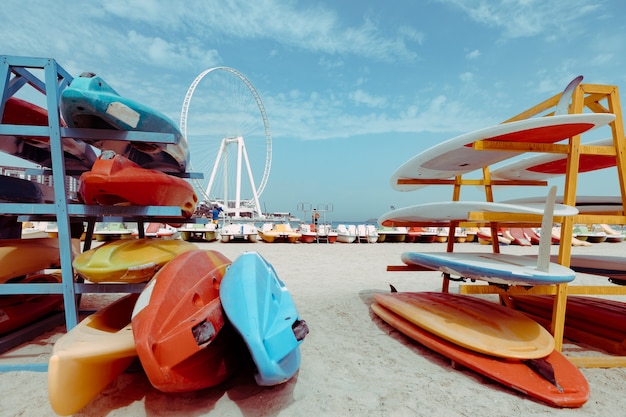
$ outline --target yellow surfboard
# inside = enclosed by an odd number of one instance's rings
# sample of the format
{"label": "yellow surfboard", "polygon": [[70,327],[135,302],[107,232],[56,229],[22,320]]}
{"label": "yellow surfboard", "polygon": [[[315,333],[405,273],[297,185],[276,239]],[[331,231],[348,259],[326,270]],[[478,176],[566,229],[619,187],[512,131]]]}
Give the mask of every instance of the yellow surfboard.
{"label": "yellow surfboard", "polygon": [[459,294],[427,292],[417,293],[404,293],[375,294],[374,298],[378,303],[414,324],[440,337],[458,345],[477,352],[497,357],[521,359],[535,359],[548,356],[554,349],[554,340],[551,334],[536,322],[519,312],[502,306],[494,302]]}
{"label": "yellow surfboard", "polygon": [[84,252],[75,258],[73,266],[79,275],[92,282],[112,282],[135,283],[146,282],[165,264],[181,253],[198,248],[195,244],[179,240],[162,240],[143,238],[145,239],[120,240],[114,241]]}
{"label": "yellow surfboard", "polygon": [[60,338],[54,345],[48,368],[48,391],[50,404],[57,414],[64,416],[76,413],[91,401],[134,361],[137,356],[131,325],[131,316],[138,294],[130,294],[118,300],[88,317]]}

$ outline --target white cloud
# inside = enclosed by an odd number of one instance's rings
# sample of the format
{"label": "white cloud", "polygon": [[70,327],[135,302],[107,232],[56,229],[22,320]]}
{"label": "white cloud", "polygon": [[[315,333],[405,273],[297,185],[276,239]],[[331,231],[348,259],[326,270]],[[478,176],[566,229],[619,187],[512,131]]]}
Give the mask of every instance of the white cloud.
{"label": "white cloud", "polygon": [[359,89],[349,94],[351,100],[358,105],[364,105],[368,107],[376,107],[381,108],[385,106],[388,100],[384,97],[376,97],[371,95],[360,89]]}
{"label": "white cloud", "polygon": [[475,49],[470,52],[466,54],[466,58],[470,60],[477,59],[481,54],[481,52],[477,49]]}
{"label": "white cloud", "polygon": [[560,1],[526,0],[437,0],[442,3],[451,5],[463,11],[473,20],[487,26],[499,28],[505,38],[516,38],[542,35],[553,39],[558,35],[565,36],[571,30],[580,24],[580,18],[602,9],[603,0],[576,0]]}

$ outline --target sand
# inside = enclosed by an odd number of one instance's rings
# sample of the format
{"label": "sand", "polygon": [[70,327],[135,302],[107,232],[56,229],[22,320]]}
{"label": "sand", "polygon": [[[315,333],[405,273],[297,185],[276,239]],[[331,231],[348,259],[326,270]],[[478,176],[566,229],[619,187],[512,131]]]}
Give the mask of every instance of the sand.
{"label": "sand", "polygon": [[[445,244],[399,243],[353,244],[219,243],[200,243],[201,248],[219,250],[232,260],[245,251],[257,251],[271,263],[290,291],[302,318],[307,321],[310,332],[301,346],[302,360],[300,370],[292,380],[277,387],[260,387],[255,384],[250,368],[244,368],[220,387],[182,394],[165,394],[154,389],[140,370],[124,373],[94,400],[76,415],[81,416],[332,416],[512,416],[608,416],[622,413],[626,405],[626,369],[582,369],[591,389],[589,401],[580,409],[555,409],[503,387],[470,371],[454,370],[446,359],[411,341],[375,317],[369,310],[373,292],[388,291],[390,282],[400,291],[438,291],[442,284],[437,272],[386,272],[386,265],[400,264],[400,254],[405,251],[445,251]],[[38,417],[55,415],[48,402],[46,372],[17,371],[0,374],[0,416]],[[65,331],[60,327],[0,356],[0,364],[16,363],[47,362],[54,343]],[[626,243],[602,243],[587,247],[573,247],[573,253],[623,254]],[[81,310],[102,306],[118,295],[88,294],[83,297]],[[503,253],[534,254],[537,247],[506,246],[501,249]],[[489,251],[490,247],[474,243],[456,244],[457,251]],[[607,284],[605,279],[582,275],[571,284]],[[588,350],[567,342],[564,351]],[[453,283],[450,291],[456,291],[458,284]],[[552,246],[553,254],[559,247]]]}

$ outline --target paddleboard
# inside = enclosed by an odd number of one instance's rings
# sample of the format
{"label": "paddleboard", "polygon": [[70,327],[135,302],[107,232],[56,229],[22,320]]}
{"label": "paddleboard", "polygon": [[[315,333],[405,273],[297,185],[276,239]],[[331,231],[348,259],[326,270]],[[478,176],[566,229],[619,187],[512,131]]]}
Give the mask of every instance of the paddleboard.
{"label": "paddleboard", "polygon": [[91,144],[102,150],[111,150],[133,161],[142,167],[167,172],[185,172],[189,157],[189,153],[186,140],[177,125],[169,118],[156,110],[134,100],[121,96],[101,78],[91,73],[84,73],[72,81],[70,85],[61,93],[60,110],[69,127],[79,128],[108,129],[127,131],[138,131],[168,133],[174,134],[175,143],[169,144],[107,140],[95,141]]}
{"label": "paddleboard", "polygon": [[446,357],[456,364],[471,370],[532,398],[537,399],[555,407],[580,407],[588,401],[589,389],[588,383],[578,368],[569,361],[560,353],[554,350],[543,359],[551,366],[554,371],[556,385],[540,375],[529,366],[526,361],[500,358],[481,354],[459,346],[435,335],[415,325],[388,309],[377,303],[373,303],[371,307],[372,311],[385,322],[407,336],[428,348]]}
{"label": "paddleboard", "polygon": [[456,294],[428,292],[410,293],[403,292],[384,294],[380,293],[374,294],[375,301],[412,323],[440,337],[465,348],[488,355],[502,358],[531,359],[541,358],[549,355],[554,349],[554,339],[544,328],[518,311],[479,298]]}
{"label": "paddleboard", "polygon": [[398,179],[447,179],[479,169],[516,156],[522,153],[517,151],[502,151],[474,150],[472,146],[474,142],[481,140],[517,142],[548,143],[554,143],[583,133],[591,129],[602,126],[614,121],[616,115],[610,114],[585,113],[587,114],[568,114],[522,120],[493,126],[476,131],[464,134],[436,145],[418,154],[399,167],[392,175],[390,182],[393,189],[400,191],[410,191],[425,187],[420,184],[398,184]]}
{"label": "paddleboard", "polygon": [[139,294],[130,294],[89,316],[61,337],[54,345],[48,368],[48,390],[49,400],[53,410],[59,415],[65,416],[75,414],[90,402],[135,360],[137,356],[134,339],[130,323],[131,313]]}
{"label": "paddleboard", "polygon": [[[463,221],[468,219],[468,213],[475,212],[509,213],[522,214],[536,214],[543,215],[545,208],[545,196],[542,203],[530,203],[518,204],[502,203],[479,201],[451,201],[428,203],[420,204],[390,211],[382,215],[378,220],[379,224],[385,227],[404,226],[410,223],[448,223],[454,220]],[[561,204],[556,204],[554,210],[554,216],[572,216],[577,214],[578,210],[573,207]]]}
{"label": "paddleboard", "polygon": [[[14,136],[4,135],[0,141],[0,151],[7,153],[45,167],[52,168],[52,163],[49,137],[29,136]],[[4,112],[2,116],[2,124],[26,126],[49,126],[47,110],[31,103],[11,96],[6,102]],[[71,138],[63,138],[62,143],[66,170],[73,176],[72,171],[83,172],[91,168],[97,156],[92,147],[82,141]]]}
{"label": "paddleboard", "polygon": [[[6,334],[36,321],[62,306],[63,302],[63,295],[59,294],[19,294],[15,295],[6,295],[0,296],[0,335]],[[57,283],[61,282],[60,276],[49,274],[38,274],[27,277],[19,283]]]}
{"label": "paddleboard", "polygon": [[172,176],[156,170],[143,168],[126,158],[111,151],[104,151],[95,162],[91,171],[83,173],[80,177],[80,184],[78,192],[81,200],[87,204],[98,204],[107,205],[130,204],[142,206],[177,206],[181,208],[181,212],[184,217],[191,217],[195,210],[198,200],[197,196],[190,183],[183,179]]}
{"label": "paddleboard", "polygon": [[[597,297],[569,295],[567,301],[564,333],[567,338],[603,349],[612,354],[621,355],[626,355],[626,322],[624,318],[626,314],[626,303],[614,300]],[[529,314],[549,327],[552,318],[552,313],[554,302],[554,297],[550,295],[511,295],[510,298],[513,302],[515,308]]]}
{"label": "paddleboard", "polygon": [[550,262],[546,272],[537,268],[537,257],[496,253],[470,252],[406,252],[401,255],[401,260],[408,265],[417,265],[464,278],[481,280],[493,283],[509,285],[522,285],[526,286],[555,284],[571,282],[575,277],[574,271],[557,263]]}
{"label": "paddleboard", "polygon": [[244,252],[227,269],[220,287],[220,295],[224,311],[232,324],[243,339],[249,350],[256,367],[255,379],[258,385],[267,386],[281,384],[292,378],[299,368],[301,359],[299,346],[308,332],[308,326],[299,316],[292,298],[284,283],[279,279],[272,265],[256,252]]}
{"label": "paddleboard", "polygon": [[181,392],[201,389],[217,385],[227,379],[242,361],[243,345],[224,316],[219,296],[220,283],[230,260],[219,252],[210,250],[192,250],[178,256],[163,267],[154,277],[142,292],[133,312],[132,323],[138,355],[151,384],[162,392]]}
{"label": "paddleboard", "polygon": [[74,259],[73,266],[77,273],[87,280],[93,282],[112,282],[137,283],[149,281],[159,269],[180,254],[198,248],[192,243],[179,240],[159,240],[144,238],[142,239],[125,239],[108,242],[96,248],[83,252]]}
{"label": "paddleboard", "polygon": [[[567,154],[537,154],[515,161],[509,163],[491,171],[491,175],[492,179],[514,180],[545,180],[559,176],[565,175],[567,166]],[[616,156],[581,154],[579,158],[579,164],[578,173],[583,173],[616,166]],[[613,146],[613,139],[610,138],[583,144],[590,146]]]}
{"label": "paddleboard", "polygon": [[[626,258],[622,256],[601,255],[587,254],[572,254],[570,257],[570,268],[577,272],[608,277],[613,281],[621,285],[626,285]],[[552,262],[557,262],[559,256],[553,255],[551,258]]]}

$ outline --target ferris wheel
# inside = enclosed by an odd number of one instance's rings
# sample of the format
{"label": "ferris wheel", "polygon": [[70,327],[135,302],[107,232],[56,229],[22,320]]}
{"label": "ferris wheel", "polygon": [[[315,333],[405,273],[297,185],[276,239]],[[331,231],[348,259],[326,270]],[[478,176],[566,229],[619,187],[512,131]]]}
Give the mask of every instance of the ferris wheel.
{"label": "ferris wheel", "polygon": [[253,85],[245,76],[235,69],[227,67],[214,67],[201,72],[191,84],[186,94],[181,112],[180,127],[187,140],[191,156],[190,171],[202,173],[205,178],[191,180],[200,199],[210,204],[221,203],[225,211],[234,211],[236,218],[241,211],[251,207],[260,215],[261,213],[259,198],[267,185],[272,161],[272,145],[268,118],[260,97]]}

